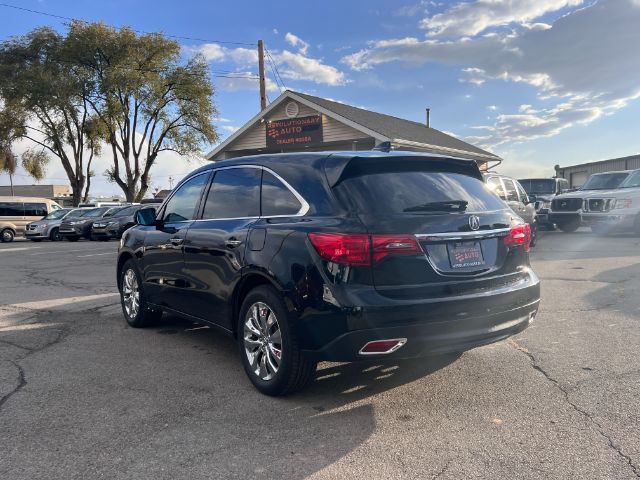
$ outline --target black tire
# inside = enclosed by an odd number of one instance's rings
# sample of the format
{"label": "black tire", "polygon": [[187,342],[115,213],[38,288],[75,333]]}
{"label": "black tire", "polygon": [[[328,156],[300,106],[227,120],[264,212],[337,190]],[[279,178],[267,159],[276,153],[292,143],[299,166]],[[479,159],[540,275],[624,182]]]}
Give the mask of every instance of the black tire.
{"label": "black tire", "polygon": [[557,226],[562,232],[567,233],[571,233],[576,231],[580,226],[580,221],[578,220],[569,220],[571,221],[561,222],[563,223],[558,223]]}
{"label": "black tire", "polygon": [[79,237],[75,236],[69,236],[65,237],[66,240],[72,242],[77,242],[79,239]]}
{"label": "black tire", "polygon": [[[317,362],[309,360],[301,353],[295,331],[291,326],[288,313],[280,294],[273,287],[264,285],[251,290],[244,300],[237,321],[237,334],[241,360],[246,373],[253,384],[261,393],[273,396],[279,396],[289,394],[301,390],[311,382],[315,376]],[[270,379],[263,379],[253,370],[249,358],[250,354],[245,347],[245,323],[249,317],[249,311],[257,304],[263,304],[275,315],[276,321],[271,327],[278,326],[281,340],[280,347],[281,356],[277,370]],[[265,358],[265,353],[261,354],[259,346],[255,351],[257,358]],[[267,320],[272,313],[268,313],[264,322],[268,324]],[[265,351],[270,346],[264,345]],[[247,330],[249,336],[252,334]],[[261,362],[256,361],[256,365]]]}
{"label": "black tire", "polygon": [[538,226],[537,222],[534,222],[534,223],[530,225],[531,233],[530,247],[534,247],[537,243],[538,239]]}
{"label": "black tire", "polygon": [[0,241],[3,243],[8,243],[13,241],[15,237],[15,232],[10,228],[4,228],[0,233]]}
{"label": "black tire", "polygon": [[[134,260],[130,259],[125,262],[121,271],[118,283],[122,308],[126,321],[131,327],[140,328],[151,326],[158,323],[162,316],[162,310],[154,310],[150,308],[146,300],[142,286],[142,279],[140,273]],[[137,309],[131,309],[132,305],[129,301],[128,291],[133,285],[129,281],[129,275],[133,275],[135,279],[135,286],[132,290],[138,292],[138,304]]]}
{"label": "black tire", "polygon": [[58,228],[54,228],[50,233],[49,237],[51,241],[60,241],[64,238],[60,235]]}

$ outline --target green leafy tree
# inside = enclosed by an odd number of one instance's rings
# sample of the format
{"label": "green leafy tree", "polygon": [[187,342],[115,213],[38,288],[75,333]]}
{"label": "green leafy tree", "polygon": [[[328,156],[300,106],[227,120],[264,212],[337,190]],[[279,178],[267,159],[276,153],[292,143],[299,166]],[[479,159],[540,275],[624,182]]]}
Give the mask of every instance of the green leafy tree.
{"label": "green leafy tree", "polygon": [[92,113],[101,123],[100,132],[113,157],[113,164],[106,172],[107,177],[122,189],[128,201],[138,201],[143,198],[150,186],[150,172],[160,152],[175,151],[188,159],[198,153],[203,143],[213,143],[219,138],[211,121],[217,113],[213,100],[214,91],[206,62],[198,56],[182,62],[180,44],[159,34],[139,34],[128,28],[114,29],[103,24],[74,22],[70,26],[69,34],[65,43],[65,57],[73,57],[75,64],[80,65],[84,72],[82,76],[90,76],[92,87],[86,101]]}
{"label": "green leafy tree", "polygon": [[3,113],[0,117],[0,132],[13,131],[15,139],[20,138],[29,140],[60,160],[70,183],[74,205],[79,203],[89,172],[85,159],[87,152],[87,125],[92,119],[86,102],[93,85],[91,76],[86,75],[86,70],[75,63],[65,47],[66,38],[47,26],[34,30],[26,35],[12,38],[0,44],[0,96],[4,100]]}

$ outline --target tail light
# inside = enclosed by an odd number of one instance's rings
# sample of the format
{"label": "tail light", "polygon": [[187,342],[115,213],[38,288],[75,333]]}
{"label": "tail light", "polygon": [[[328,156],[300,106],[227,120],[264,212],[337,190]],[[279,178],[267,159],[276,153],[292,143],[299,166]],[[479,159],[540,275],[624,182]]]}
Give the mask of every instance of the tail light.
{"label": "tail light", "polygon": [[332,262],[357,266],[367,266],[371,264],[370,243],[369,236],[364,234],[313,233],[309,233],[309,239],[320,256],[325,259]]}
{"label": "tail light", "polygon": [[378,235],[327,233],[309,233],[309,239],[320,256],[328,261],[355,266],[368,266],[390,256],[420,254],[422,251],[415,237],[411,235]]}
{"label": "tail light", "polygon": [[531,230],[529,224],[520,224],[512,227],[508,235],[504,239],[503,241],[506,246],[524,246],[524,249],[527,253],[530,249],[531,237]]}

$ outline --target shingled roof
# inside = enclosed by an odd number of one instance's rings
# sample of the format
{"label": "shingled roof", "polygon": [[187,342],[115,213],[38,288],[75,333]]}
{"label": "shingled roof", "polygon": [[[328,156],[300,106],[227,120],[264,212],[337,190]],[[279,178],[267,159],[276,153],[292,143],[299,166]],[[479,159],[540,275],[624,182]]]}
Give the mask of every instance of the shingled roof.
{"label": "shingled roof", "polygon": [[295,91],[288,90],[283,93],[263,111],[259,113],[240,129],[230,136],[206,156],[211,159],[241,136],[246,130],[264,117],[277,106],[288,100],[295,100],[367,134],[375,138],[377,144],[387,143],[392,149],[426,151],[487,162],[499,162],[503,160],[498,156],[424,124],[356,107],[339,102]]}
{"label": "shingled roof", "polygon": [[298,92],[291,92],[305,99],[365,127],[391,139],[391,142],[401,144],[410,142],[453,149],[489,157],[499,160],[500,157],[438,130],[421,123],[367,110],[342,103]]}

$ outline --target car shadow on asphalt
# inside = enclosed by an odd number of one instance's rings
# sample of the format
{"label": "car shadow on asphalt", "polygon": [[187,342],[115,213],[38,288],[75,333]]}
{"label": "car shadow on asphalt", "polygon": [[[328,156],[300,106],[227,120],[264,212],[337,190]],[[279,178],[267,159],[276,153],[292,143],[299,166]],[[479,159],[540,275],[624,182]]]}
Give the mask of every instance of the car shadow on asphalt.
{"label": "car shadow on asphalt", "polygon": [[[175,317],[165,317],[161,326],[154,330],[158,334],[173,334],[178,348],[189,345],[210,354],[210,361],[198,364],[198,368],[207,370],[204,375],[215,379],[214,386],[224,382],[223,390],[212,390],[207,394],[216,401],[205,414],[216,418],[229,416],[228,425],[217,425],[212,428],[224,430],[224,436],[217,436],[217,445],[207,462],[217,460],[217,478],[279,478],[302,479],[333,464],[364,444],[377,428],[372,397],[403,386],[432,374],[454,362],[460,355],[454,355],[398,361],[371,361],[352,363],[338,363],[322,362],[318,367],[316,378],[304,391],[284,397],[273,398],[260,394],[247,379],[241,365],[236,342],[218,331],[187,322]],[[410,421],[398,412],[398,421]],[[242,434],[250,431],[251,435]]]}

